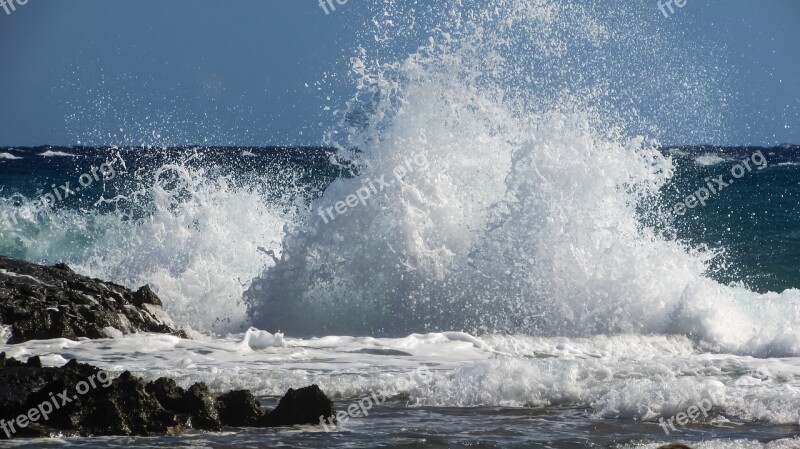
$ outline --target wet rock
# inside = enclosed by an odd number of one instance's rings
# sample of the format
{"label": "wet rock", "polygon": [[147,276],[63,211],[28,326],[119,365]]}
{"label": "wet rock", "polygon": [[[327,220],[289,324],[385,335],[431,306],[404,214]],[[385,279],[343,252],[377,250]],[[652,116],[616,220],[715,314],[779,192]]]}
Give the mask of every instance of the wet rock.
{"label": "wet rock", "polygon": [[153,382],[149,383],[146,388],[148,392],[154,395],[159,402],[165,409],[177,411],[184,409],[182,400],[186,392],[183,388],[179,387],[173,379],[162,377]]}
{"label": "wet rock", "polygon": [[656,449],[692,449],[692,448],[683,444],[679,443],[672,443],[665,445],[661,446]]}
{"label": "wet rock", "polygon": [[25,364],[25,366],[36,368],[41,368],[43,367],[39,356],[33,356],[35,357],[30,357]]}
{"label": "wet rock", "polygon": [[319,424],[321,415],[326,419],[334,415],[333,403],[321,390],[316,384],[299,390],[289,389],[285,396],[281,399],[277,407],[264,417],[264,425],[268,427],[282,426],[302,424]]}
{"label": "wet rock", "polygon": [[222,425],[220,421],[219,413],[216,407],[216,402],[209,392],[207,386],[203,383],[196,383],[188,389],[182,400],[184,410],[190,410],[192,417],[191,423],[193,428],[205,430],[222,430]]}
{"label": "wet rock", "polygon": [[193,339],[189,333],[186,329],[181,328],[176,331],[171,333],[171,335],[176,336],[180,338],[190,340],[188,339]]}
{"label": "wet rock", "polygon": [[176,434],[187,429],[220,430],[223,425],[233,427],[270,427],[303,424],[317,424],[321,415],[328,418],[334,415],[332,403],[316,385],[296,390],[290,389],[274,411],[265,416],[259,403],[249,391],[233,391],[214,398],[204,383],[198,383],[185,390],[172,379],[164,378],[148,383],[126,371],[114,380],[99,369],[73,360],[59,368],[43,367],[38,357],[32,357],[23,363],[0,353],[0,439],[55,436],[148,435]]}
{"label": "wet rock", "polygon": [[52,268],[58,269],[64,271],[71,272],[69,273],[74,273],[74,272],[67,264],[63,263],[59,263],[52,266]]}
{"label": "wet rock", "polygon": [[147,385],[147,391],[154,396],[163,408],[191,419],[191,426],[196,429],[207,430],[221,430],[222,426],[214,397],[210,393],[206,385],[202,383],[195,384],[187,390],[180,388],[174,380],[167,378],[161,378]]}
{"label": "wet rock", "polygon": [[263,420],[264,414],[261,408],[260,402],[247,390],[240,390],[227,393],[218,398],[216,403],[220,419],[223,425],[231,427],[256,427]]}
{"label": "wet rock", "polygon": [[163,408],[156,398],[147,392],[145,383],[142,379],[135,377],[128,371],[120,375],[106,390],[96,390],[84,400],[80,398],[80,405],[76,410],[76,415],[72,421],[81,435],[148,435],[176,433],[189,426],[187,419]]}
{"label": "wet rock", "polygon": [[66,338],[75,340],[80,337],[103,338],[113,335],[111,328],[124,334],[139,332],[173,333],[178,332],[161,306],[161,301],[147,285],[134,292],[121,286],[76,274],[64,264],[47,267],[0,256],[0,324],[11,326],[10,345],[36,339]]}
{"label": "wet rock", "polygon": [[23,364],[2,354],[0,372],[0,439],[48,436],[62,433],[66,435],[147,435],[169,433],[183,428],[183,423],[173,414],[163,409],[151,394],[146,393],[144,382],[129,373],[125,373],[113,381],[97,368],[73,360],[59,368],[42,367],[38,357],[32,358]]}
{"label": "wet rock", "polygon": [[143,307],[145,303],[161,307],[163,305],[161,301],[148,285],[146,285],[137,290],[133,295],[133,304],[138,307]]}

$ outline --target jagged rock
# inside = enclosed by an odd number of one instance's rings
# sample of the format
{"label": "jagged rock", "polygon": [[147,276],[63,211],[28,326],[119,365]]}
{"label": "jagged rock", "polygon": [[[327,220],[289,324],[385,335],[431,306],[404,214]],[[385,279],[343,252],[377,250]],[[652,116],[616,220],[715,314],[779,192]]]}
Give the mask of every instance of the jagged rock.
{"label": "jagged rock", "polygon": [[[96,368],[73,360],[59,368],[42,368],[38,357],[23,364],[3,355],[0,370],[0,415],[2,427],[0,439],[45,436],[59,433],[79,435],[149,435],[171,433],[184,429],[186,422],[163,408],[153,396],[146,392],[144,382],[127,372],[113,380]],[[37,418],[37,422],[25,427],[19,426],[19,419],[21,415]]]}
{"label": "jagged rock", "polygon": [[161,301],[148,285],[146,285],[137,290],[133,295],[133,301],[134,305],[138,307],[143,307],[145,303],[157,306],[162,307],[163,305]]}
{"label": "jagged rock", "polygon": [[[321,415],[328,418],[334,415],[332,403],[316,385],[296,390],[290,389],[274,411],[266,415],[261,411],[260,404],[250,392],[245,390],[230,392],[214,399],[204,383],[193,384],[188,390],[181,389],[173,379],[161,378],[148,384],[126,371],[114,380],[97,368],[72,360],[62,367],[56,368],[42,367],[39,357],[32,357],[25,363],[6,357],[5,353],[0,353],[0,439],[70,435],[92,436],[109,435],[145,435],[172,434],[188,429],[219,430],[226,426],[274,427],[301,424],[317,424]],[[32,416],[32,410],[39,410],[37,419],[26,426],[20,426],[18,421],[22,415]],[[48,419],[41,419],[46,414]]]}
{"label": "jagged rock", "polygon": [[247,390],[237,390],[225,394],[217,398],[217,407],[220,419],[223,425],[233,427],[256,427],[263,420],[264,414],[261,408],[260,402]]}
{"label": "jagged rock", "polygon": [[191,418],[191,424],[193,428],[205,430],[220,430],[222,426],[214,399],[205,384],[199,383],[192,386],[188,391],[178,386],[174,380],[167,378],[161,378],[147,385],[146,390],[152,394],[165,409]]}
{"label": "jagged rock", "polygon": [[147,285],[134,292],[122,286],[75,274],[69,267],[63,264],[47,267],[0,256],[0,324],[11,325],[11,335],[8,343],[13,344],[36,339],[66,338],[75,340],[80,337],[103,338],[110,336],[109,327],[124,333],[140,332],[178,333],[161,306],[161,301]]}
{"label": "jagged rock", "polygon": [[196,383],[188,389],[182,400],[185,408],[191,411],[192,417],[192,427],[204,430],[221,430],[222,426],[214,398],[211,396],[207,387],[204,383]]}
{"label": "jagged rock", "polygon": [[143,380],[134,376],[129,372],[125,372],[112,382],[111,386],[105,390],[95,390],[88,396],[86,401],[81,400],[81,408],[76,420],[79,432],[83,435],[149,435],[171,433],[175,433],[186,427],[188,423],[186,419],[170,411],[164,409],[155,397],[146,391],[146,386]]}
{"label": "jagged rock", "polygon": [[179,387],[173,379],[162,377],[153,382],[149,383],[146,388],[149,393],[153,394],[162,406],[169,410],[179,411],[183,408],[182,401],[186,392],[183,388]]}
{"label": "jagged rock", "polygon": [[74,273],[74,272],[67,264],[63,263],[59,263],[54,265],[53,264],[52,268],[70,272],[70,273]]}
{"label": "jagged rock", "polygon": [[333,403],[321,390],[316,384],[299,390],[289,389],[285,396],[281,399],[278,405],[274,410],[264,417],[264,425],[268,427],[293,425],[300,424],[318,424],[320,421],[320,416],[327,418],[334,416]]}
{"label": "jagged rock", "polygon": [[193,339],[189,333],[186,329],[181,328],[176,331],[171,333],[171,335],[176,336],[183,339],[187,339],[188,340]]}

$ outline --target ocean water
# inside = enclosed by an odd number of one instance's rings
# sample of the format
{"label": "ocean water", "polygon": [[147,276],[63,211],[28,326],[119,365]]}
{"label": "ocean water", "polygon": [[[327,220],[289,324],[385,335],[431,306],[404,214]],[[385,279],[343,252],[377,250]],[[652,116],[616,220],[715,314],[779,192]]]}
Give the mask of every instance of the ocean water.
{"label": "ocean water", "polygon": [[[682,148],[656,150],[673,163],[674,175],[660,189],[654,206],[639,206],[639,220],[648,221],[647,210],[668,210],[720,174],[732,179],[731,169],[760,151],[767,162],[686,215],[667,214],[672,224],[653,224],[653,236],[673,232],[671,243],[683,245],[685,257],[707,261],[706,253],[718,254],[693,282],[714,285],[714,297],[690,284],[683,287],[690,301],[721,301],[713,307],[704,304],[702,319],[681,315],[692,303],[677,302],[654,322],[673,327],[648,329],[647,307],[656,308],[653,297],[639,296],[642,316],[631,315],[637,308],[605,310],[598,304],[576,319],[593,327],[560,331],[546,328],[550,310],[542,308],[534,327],[515,319],[507,323],[484,307],[479,313],[504,327],[484,330],[443,314],[460,312],[461,291],[454,290],[451,301],[415,331],[410,311],[399,311],[387,294],[385,311],[364,307],[369,316],[342,324],[337,314],[326,324],[302,296],[285,299],[286,303],[245,301],[263,291],[269,270],[286,263],[279,232],[320,218],[323,194],[334,183],[356,182],[364,176],[333,151],[319,148],[204,148],[151,150],[140,148],[3,148],[0,175],[4,201],[2,253],[41,263],[67,262],[82,272],[135,286],[148,282],[155,286],[176,321],[206,332],[193,341],[155,334],[94,341],[53,340],[1,346],[14,358],[42,355],[46,364],[59,365],[74,357],[118,374],[127,369],[149,380],[168,374],[185,386],[203,380],[216,392],[248,387],[271,406],[288,388],[317,383],[334,398],[340,411],[382,390],[395,396],[329,434],[321,426],[286,430],[255,430],[165,437],[94,440],[77,438],[16,443],[20,447],[84,446],[183,447],[376,447],[468,446],[497,447],[655,447],[651,442],[675,440],[706,441],[701,447],[765,447],[756,441],[775,441],[767,447],[797,447],[800,393],[800,360],[794,329],[777,323],[796,319],[793,298],[800,222],[790,212],[799,193],[800,148]],[[713,397],[714,406],[708,417],[665,434],[659,422]],[[71,191],[95,166],[100,180],[40,211],[32,201],[69,182]],[[331,227],[388,199],[378,194],[327,224]],[[260,191],[279,172],[292,174],[290,183]],[[680,280],[669,268],[659,273],[669,284]],[[561,297],[575,308],[592,296],[585,298]],[[271,332],[246,328],[262,319]],[[288,311],[316,318],[308,325]],[[599,328],[626,321],[630,329]],[[114,173],[98,168],[114,160]],[[347,313],[357,313],[357,305],[344,303]],[[399,313],[410,315],[388,328]],[[626,281],[615,277],[604,288]],[[335,314],[335,303],[325,313]]]}
{"label": "ocean water", "polygon": [[[215,392],[249,387],[270,406],[289,388],[318,383],[342,411],[383,391],[392,396],[330,433],[321,426],[278,430],[250,429],[172,437],[95,439],[74,438],[8,443],[21,447],[441,447],[655,448],[663,441],[685,440],[700,448],[799,448],[800,412],[800,283],[799,146],[785,145],[770,148],[688,145],[723,138],[723,97],[696,47],[664,53],[665,31],[656,24],[630,20],[637,9],[600,7],[549,0],[488,2],[463,0],[408,12],[400,2],[375,7],[376,18],[352,60],[354,99],[335,112],[342,123],[324,136],[321,148],[214,148],[139,142],[109,146],[0,148],[0,253],[40,263],[66,262],[78,272],[130,286],[151,284],[176,322],[194,329],[195,340],[151,334],[80,342],[57,340],[0,346],[12,357],[40,356],[54,366],[74,357],[117,374],[127,369],[149,380],[169,374],[185,386],[203,380]],[[663,421],[707,404],[707,411],[665,433]],[[682,146],[658,141],[663,126],[679,127],[686,136]],[[669,71],[646,63],[653,52],[666,55]],[[415,51],[393,55],[386,44],[409,44]],[[629,60],[606,58],[611,50]]]}

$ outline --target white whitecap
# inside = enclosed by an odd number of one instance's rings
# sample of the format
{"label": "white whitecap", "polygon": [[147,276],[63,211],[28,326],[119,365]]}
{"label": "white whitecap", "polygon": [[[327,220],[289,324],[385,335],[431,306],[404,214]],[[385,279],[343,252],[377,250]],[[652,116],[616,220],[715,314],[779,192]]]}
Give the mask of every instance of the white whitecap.
{"label": "white whitecap", "polygon": [[671,148],[665,151],[670,155],[677,156],[687,156],[689,153],[685,150],[678,148]]}
{"label": "white whitecap", "polygon": [[719,164],[726,161],[726,159],[714,154],[707,153],[697,157],[695,160],[695,164],[703,166],[710,166]]}
{"label": "white whitecap", "polygon": [[278,333],[274,334],[251,327],[245,334],[242,341],[242,347],[257,350],[273,347],[285,347],[286,345],[283,333]]}
{"label": "white whitecap", "polygon": [[38,155],[44,157],[74,157],[75,155],[64,152],[58,151],[48,150]]}

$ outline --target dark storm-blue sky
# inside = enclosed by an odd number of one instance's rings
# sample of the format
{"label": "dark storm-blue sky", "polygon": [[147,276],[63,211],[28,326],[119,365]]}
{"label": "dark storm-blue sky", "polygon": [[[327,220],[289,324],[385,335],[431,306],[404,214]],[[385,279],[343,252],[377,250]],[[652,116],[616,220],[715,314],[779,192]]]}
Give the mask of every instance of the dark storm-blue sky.
{"label": "dark storm-blue sky", "polygon": [[[324,130],[335,122],[332,111],[354,92],[347,77],[349,61],[364,34],[359,32],[369,16],[361,0],[353,0],[327,16],[315,0],[242,0],[228,2],[206,0],[142,1],[104,0],[31,0],[9,16],[0,9],[0,145],[77,144],[319,144]],[[726,127],[722,144],[769,144],[800,141],[800,3],[794,0],[724,1],[690,0],[673,18],[659,20],[677,38],[664,48],[697,38],[720,51],[737,74],[721,88],[730,94]],[[641,0],[644,14],[660,15],[655,0]],[[668,143],[683,143],[679,129],[660,137]]]}

